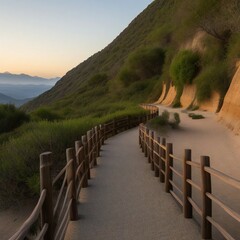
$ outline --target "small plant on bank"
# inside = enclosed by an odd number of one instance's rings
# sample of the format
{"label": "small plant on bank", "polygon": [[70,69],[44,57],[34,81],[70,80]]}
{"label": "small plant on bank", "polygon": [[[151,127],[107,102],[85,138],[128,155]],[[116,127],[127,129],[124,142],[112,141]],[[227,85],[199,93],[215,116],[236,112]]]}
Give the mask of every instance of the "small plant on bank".
{"label": "small plant on bank", "polygon": [[180,123],[180,115],[179,114],[175,112],[173,116],[175,118],[171,121],[169,121],[169,124],[173,129],[178,128],[178,127]]}
{"label": "small plant on bank", "polygon": [[170,126],[175,129],[178,128],[178,127],[180,123],[180,117],[178,113],[174,113],[173,115],[168,112],[169,111],[165,111],[167,110],[163,111],[161,115],[149,121],[148,124],[150,127],[159,129],[160,128]]}
{"label": "small plant on bank", "polygon": [[206,118],[202,115],[201,114],[189,113],[188,116],[193,119],[195,120],[196,119],[202,119]]}

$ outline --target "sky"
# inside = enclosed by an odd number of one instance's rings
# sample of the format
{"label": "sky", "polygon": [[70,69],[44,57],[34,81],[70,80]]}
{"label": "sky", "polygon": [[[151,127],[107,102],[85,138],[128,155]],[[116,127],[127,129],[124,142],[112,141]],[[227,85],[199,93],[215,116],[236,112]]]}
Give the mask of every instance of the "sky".
{"label": "sky", "polygon": [[0,0],[0,29],[1,33],[0,40],[0,72],[23,73],[34,76],[49,77],[63,76],[68,71],[95,53],[101,50],[116,38],[140,12],[141,12],[154,0],[54,0]]}

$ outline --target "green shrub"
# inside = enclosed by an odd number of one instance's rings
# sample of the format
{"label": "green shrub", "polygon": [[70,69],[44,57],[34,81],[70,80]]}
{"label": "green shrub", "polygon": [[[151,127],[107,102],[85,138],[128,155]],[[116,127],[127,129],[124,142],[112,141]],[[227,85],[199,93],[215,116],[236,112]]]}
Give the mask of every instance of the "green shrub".
{"label": "green shrub", "polygon": [[166,110],[164,110],[161,115],[149,121],[148,124],[151,127],[156,128],[158,129],[162,127],[171,126],[173,128],[177,128],[179,126],[180,122],[180,117],[178,113],[174,113],[172,119],[170,119],[170,113]]}
{"label": "green shrub", "polygon": [[163,50],[160,48],[145,48],[137,51],[131,55],[130,56],[128,61],[129,61],[130,68],[134,69],[138,76],[142,77],[143,78],[148,78],[152,77],[156,75],[160,75],[162,67],[164,63],[165,54]]}
{"label": "green shrub", "polygon": [[43,121],[41,120],[51,121],[60,120],[61,118],[58,114],[49,109],[45,108],[40,108],[31,113],[32,120],[35,121]]}
{"label": "green shrub", "polygon": [[184,86],[184,84],[191,84],[193,79],[197,74],[199,70],[199,55],[195,52],[193,52],[189,50],[183,50],[185,51],[180,51],[174,58],[172,61],[170,68],[170,74],[173,80],[174,85],[178,88]]}
{"label": "green shrub", "polygon": [[217,65],[205,67],[205,68],[199,75],[195,80],[197,87],[197,99],[200,103],[210,98],[213,90],[217,91],[222,97],[225,95],[230,84],[230,79],[228,75],[228,71],[227,66],[225,62],[222,62]]}
{"label": "green shrub", "polygon": [[165,56],[165,52],[160,48],[152,47],[148,47],[150,48],[142,48],[129,55],[127,62],[124,67],[120,72],[119,74],[119,78],[123,83],[126,86],[128,86],[134,82],[141,80],[149,79],[155,76],[159,76],[161,73],[164,62]]}
{"label": "green shrub", "polygon": [[3,133],[9,132],[18,127],[24,123],[29,121],[29,116],[24,112],[18,109],[13,105],[9,104],[5,105],[0,105],[0,134]]}
{"label": "green shrub", "polygon": [[180,120],[180,115],[179,114],[175,112],[173,116],[174,116],[174,119],[173,120],[169,122],[170,126],[175,129],[176,127],[177,129],[181,121]]}
{"label": "green shrub", "polygon": [[89,79],[88,83],[91,87],[98,86],[103,86],[107,83],[108,79],[108,78],[107,74],[101,73],[97,74],[96,74]]}
{"label": "green shrub", "polygon": [[138,81],[140,79],[138,75],[135,73],[136,72],[127,68],[125,68],[122,70],[121,71],[119,75],[119,79],[123,82],[124,86],[128,86],[134,82]]}
{"label": "green shrub", "polygon": [[199,103],[200,101],[200,103],[205,101],[211,98],[212,92],[211,82],[205,80],[204,76],[204,74],[202,79],[202,76],[199,76],[199,78],[195,80],[197,80],[197,89],[196,96]]}
{"label": "green shrub", "polygon": [[[25,124],[18,129],[18,134],[13,138],[9,138],[4,144],[0,145],[0,208],[3,203],[12,204],[14,201],[33,196],[39,194],[39,155],[43,152],[49,151],[53,153],[53,173],[60,169],[66,164],[65,154],[66,148],[74,147],[74,141],[81,139],[81,136],[86,133],[86,131],[99,124],[119,117],[134,116],[147,113],[147,112],[136,105],[124,102],[126,103],[111,103],[105,108],[110,108],[111,113],[105,113],[103,117],[87,117],[78,119],[50,122],[48,121],[32,122]],[[115,108],[115,112],[111,111]]]}
{"label": "green shrub", "polygon": [[206,118],[202,115],[201,114],[189,113],[188,116],[193,119],[195,120],[196,119],[202,119]]}
{"label": "green shrub", "polygon": [[182,106],[180,100],[180,98],[176,97],[173,102],[171,106],[173,107],[171,108],[181,108]]}

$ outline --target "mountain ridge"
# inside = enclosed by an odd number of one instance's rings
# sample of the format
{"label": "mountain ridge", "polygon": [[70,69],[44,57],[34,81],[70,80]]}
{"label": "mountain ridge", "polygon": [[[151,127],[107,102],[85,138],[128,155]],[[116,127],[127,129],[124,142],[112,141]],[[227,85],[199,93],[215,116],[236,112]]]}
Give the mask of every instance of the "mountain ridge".
{"label": "mountain ridge", "polygon": [[40,84],[53,85],[61,78],[59,77],[49,78],[45,78],[37,76],[33,76],[26,74],[23,73],[19,74],[13,74],[9,72],[3,72],[5,73],[0,73],[0,85],[1,83],[14,84]]}
{"label": "mountain ridge", "polygon": [[13,104],[18,107],[27,102],[31,100],[32,100],[32,98],[22,99],[16,99],[6,95],[0,92],[0,103],[3,104]]}

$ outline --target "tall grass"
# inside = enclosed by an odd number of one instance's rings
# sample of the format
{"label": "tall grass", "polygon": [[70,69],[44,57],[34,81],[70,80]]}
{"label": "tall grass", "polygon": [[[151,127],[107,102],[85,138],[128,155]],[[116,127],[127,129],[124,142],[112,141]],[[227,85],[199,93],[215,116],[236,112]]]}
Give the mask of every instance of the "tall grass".
{"label": "tall grass", "polygon": [[65,150],[69,147],[74,147],[74,141],[81,139],[81,135],[85,134],[87,130],[91,129],[94,126],[112,119],[129,115],[145,114],[145,111],[136,106],[131,108],[118,111],[103,117],[87,117],[56,122],[43,121],[37,122],[33,122],[23,125],[18,131],[18,136],[13,137],[11,138],[0,146],[0,207],[6,205],[6,203],[11,204],[24,198],[33,196],[38,194],[39,188],[39,154],[46,151],[49,151],[53,153],[53,165],[55,169],[58,169],[65,165]]}

